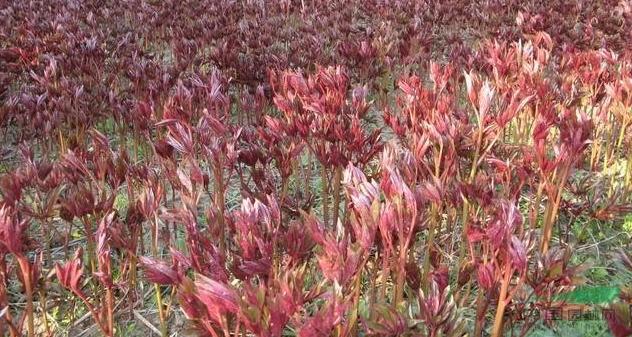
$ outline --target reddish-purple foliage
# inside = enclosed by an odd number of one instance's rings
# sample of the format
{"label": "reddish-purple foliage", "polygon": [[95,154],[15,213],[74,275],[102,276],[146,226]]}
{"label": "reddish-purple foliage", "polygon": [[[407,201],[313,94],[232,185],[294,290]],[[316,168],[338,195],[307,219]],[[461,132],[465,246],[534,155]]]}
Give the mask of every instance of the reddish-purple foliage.
{"label": "reddish-purple foliage", "polygon": [[[631,11],[626,1],[567,2],[431,1],[207,1],[53,1],[44,6],[37,1],[10,1],[0,7],[0,159],[8,163],[0,166],[0,302],[3,311],[0,334],[35,334],[34,316],[53,309],[65,316],[81,300],[104,335],[114,336],[118,310],[139,315],[146,283],[152,283],[161,334],[167,336],[178,306],[200,335],[315,336],[481,336],[488,327],[494,337],[502,336],[506,312],[518,312],[532,302],[547,310],[554,296],[581,282],[583,269],[570,263],[572,247],[581,241],[564,225],[579,217],[607,223],[617,221],[631,212],[630,110],[632,106]],[[608,322],[615,335],[625,335],[629,326],[614,315]],[[524,336],[535,322],[525,321],[513,333]],[[47,335],[59,334],[43,315]],[[78,243],[74,258],[68,250]],[[462,316],[476,316],[472,324]]]}

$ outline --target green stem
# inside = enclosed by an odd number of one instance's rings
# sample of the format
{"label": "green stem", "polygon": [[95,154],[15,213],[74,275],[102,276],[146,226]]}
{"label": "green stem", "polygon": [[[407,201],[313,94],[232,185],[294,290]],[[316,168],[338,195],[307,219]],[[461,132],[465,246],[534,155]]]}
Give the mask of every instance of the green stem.
{"label": "green stem", "polygon": [[[427,248],[426,253],[424,257],[422,275],[422,281],[424,293],[428,291],[428,286],[429,284],[428,277],[430,270],[430,257],[433,248],[435,236],[435,220],[436,222],[438,217],[437,206],[433,203],[431,210],[431,218],[429,222]],[[466,246],[465,244],[461,246]],[[458,268],[457,271],[458,274]]]}
{"label": "green stem", "polygon": [[[158,283],[154,283],[155,293],[160,323],[161,337],[167,337],[168,335],[166,320],[163,304],[161,291]],[[158,258],[158,219],[156,214],[153,225],[154,229],[152,233],[152,254]]]}
{"label": "green stem", "polygon": [[215,187],[215,197],[216,205],[218,209],[219,213],[218,222],[219,220],[219,247],[221,251],[225,251],[226,246],[225,237],[224,209],[225,204],[223,174],[221,164],[218,160],[214,165]]}
{"label": "green stem", "polygon": [[338,222],[340,205],[340,193],[342,174],[342,169],[339,165],[335,169],[333,187],[334,200],[333,209],[333,226],[336,227]]}
{"label": "green stem", "polygon": [[321,186],[322,190],[321,195],[322,200],[323,216],[323,220],[325,228],[327,228],[329,223],[329,211],[328,198],[329,200],[327,172],[326,167],[322,164],[321,171]]}

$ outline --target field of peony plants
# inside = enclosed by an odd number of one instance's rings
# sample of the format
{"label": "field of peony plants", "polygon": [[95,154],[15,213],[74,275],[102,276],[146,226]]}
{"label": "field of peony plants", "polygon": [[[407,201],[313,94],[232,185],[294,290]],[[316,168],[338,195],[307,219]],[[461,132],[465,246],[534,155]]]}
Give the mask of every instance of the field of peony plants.
{"label": "field of peony plants", "polygon": [[[632,336],[632,4],[627,0],[566,1],[452,0],[6,0],[0,3],[0,336],[222,336],[301,337],[412,336]],[[566,305],[585,306],[608,313],[599,320],[572,323],[551,315]]]}

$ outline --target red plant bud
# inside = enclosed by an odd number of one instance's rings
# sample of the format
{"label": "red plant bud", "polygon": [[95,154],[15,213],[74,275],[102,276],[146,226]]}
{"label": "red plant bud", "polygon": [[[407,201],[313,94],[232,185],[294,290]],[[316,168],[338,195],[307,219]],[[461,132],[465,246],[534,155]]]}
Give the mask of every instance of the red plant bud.
{"label": "red plant bud", "polygon": [[487,264],[482,264],[478,266],[477,274],[477,278],[479,285],[483,288],[487,290],[491,289],[495,282],[495,269],[493,263],[485,263]]}
{"label": "red plant bud", "polygon": [[527,262],[526,251],[525,247],[521,240],[515,236],[511,236],[511,241],[509,247],[509,251],[512,265],[515,269],[519,271],[523,271],[526,267]]}
{"label": "red plant bud", "polygon": [[487,81],[482,85],[479,93],[478,100],[479,98],[478,105],[478,112],[482,117],[487,115],[489,111],[495,91]]}
{"label": "red plant bud", "polygon": [[14,212],[9,207],[3,206],[0,209],[0,246],[12,253],[18,255],[22,255],[24,248],[25,231],[28,224],[26,220],[19,221]]}
{"label": "red plant bud", "polygon": [[314,243],[309,235],[305,235],[305,228],[297,221],[291,222],[289,227],[283,234],[283,241],[288,254],[291,259],[291,263],[297,263],[308,257],[309,257],[311,251],[315,244]]}
{"label": "red plant bud", "polygon": [[149,219],[153,218],[154,213],[156,212],[160,204],[163,194],[161,185],[157,183],[150,182],[151,186],[146,188],[140,200],[140,209],[145,217],[145,218]]}
{"label": "red plant bud", "polygon": [[317,244],[323,244],[325,240],[325,232],[324,227],[322,224],[314,215],[303,212],[301,212],[303,215],[305,223],[305,226],[312,238]]}
{"label": "red plant bud", "polygon": [[360,88],[355,88],[352,92],[352,104],[357,116],[361,118],[367,112],[369,107],[366,101],[367,90],[365,86]]}
{"label": "red plant bud", "polygon": [[16,171],[16,173],[3,175],[0,179],[0,190],[3,196],[3,202],[9,205],[13,205],[21,198],[23,186],[23,180],[20,176]]}
{"label": "red plant bud", "polygon": [[272,195],[268,195],[266,196],[267,202],[267,207],[269,211],[272,223],[276,225],[280,223],[281,219],[281,214],[279,206],[277,202],[277,199]]}
{"label": "red plant bud", "polygon": [[204,174],[197,163],[198,162],[192,161],[191,161],[189,166],[190,170],[190,175],[191,181],[195,183],[199,186],[200,185],[204,186]]}
{"label": "red plant bud", "polygon": [[432,282],[436,283],[438,289],[441,293],[448,286],[449,278],[449,271],[447,267],[445,266],[439,266],[439,267],[433,270],[432,271],[429,276]]}
{"label": "red plant bud", "polygon": [[389,247],[392,245],[393,241],[392,233],[397,227],[398,222],[394,206],[390,203],[386,203],[384,207],[380,216],[380,221],[378,225],[383,243]]}
{"label": "red plant bud", "polygon": [[479,99],[478,94],[479,96],[478,88],[480,85],[478,78],[475,74],[466,72],[464,74],[468,96],[470,101],[474,106],[478,107]]}
{"label": "red plant bud", "polygon": [[66,288],[78,293],[81,293],[81,287],[80,283],[83,272],[83,268],[81,260],[82,253],[82,249],[79,247],[75,253],[75,257],[71,260],[62,265],[58,264],[55,265],[55,269],[57,277],[59,280],[61,285]]}

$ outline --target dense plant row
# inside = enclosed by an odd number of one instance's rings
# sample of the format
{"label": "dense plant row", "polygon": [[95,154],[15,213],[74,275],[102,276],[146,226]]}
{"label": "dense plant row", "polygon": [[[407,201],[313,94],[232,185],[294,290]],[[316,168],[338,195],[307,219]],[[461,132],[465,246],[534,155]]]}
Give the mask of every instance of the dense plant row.
{"label": "dense plant row", "polygon": [[3,104],[0,116],[21,126],[20,138],[55,134],[58,129],[76,131],[80,135],[105,117],[113,118],[119,126],[132,126],[138,134],[145,128],[137,121],[146,119],[144,106],[161,107],[180,81],[189,82],[203,69],[218,67],[238,87],[255,88],[266,81],[267,69],[312,68],[316,64],[332,65],[341,64],[354,70],[349,76],[371,86],[376,96],[391,89],[399,74],[414,71],[428,60],[449,58],[452,62],[469,68],[482,66],[473,46],[489,37],[513,41],[538,31],[547,31],[554,41],[556,54],[569,50],[593,50],[604,48],[625,54],[632,39],[629,29],[631,17],[629,3],[609,0],[573,3],[561,0],[550,3],[489,1],[282,1],[269,3],[262,1],[61,1],[6,1],[0,8],[2,22],[0,90]]}
{"label": "dense plant row", "polygon": [[[17,1],[2,5],[0,40],[0,127],[8,158],[18,158],[0,169],[0,332],[12,336],[62,333],[56,321],[73,321],[75,312],[85,312],[103,336],[123,335],[122,319],[141,316],[140,309],[155,308],[155,320],[142,322],[166,337],[177,331],[172,324],[181,310],[200,336],[439,336],[526,335],[539,317],[514,322],[513,317],[532,305],[549,311],[556,295],[583,281],[583,267],[570,261],[575,243],[566,224],[582,216],[615,225],[631,211],[632,165],[631,139],[632,79],[630,9],[626,2],[541,2],[461,1],[303,1],[257,2],[253,1]],[[617,316],[608,321],[616,337],[630,334],[630,323]]]}

